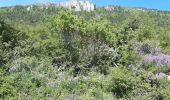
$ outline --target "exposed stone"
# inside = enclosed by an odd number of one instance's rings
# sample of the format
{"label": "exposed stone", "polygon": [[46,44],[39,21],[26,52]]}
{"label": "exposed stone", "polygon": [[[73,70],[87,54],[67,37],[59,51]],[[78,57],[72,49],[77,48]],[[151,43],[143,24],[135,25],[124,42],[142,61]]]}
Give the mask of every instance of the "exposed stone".
{"label": "exposed stone", "polygon": [[11,66],[13,67],[10,67],[8,71],[11,72],[9,73],[16,72],[17,71],[17,67],[15,66]]}
{"label": "exposed stone", "polygon": [[164,78],[168,76],[164,73],[157,73],[156,76],[157,80],[158,78],[159,80]]}
{"label": "exposed stone", "polygon": [[[43,3],[35,5],[37,6],[41,9],[47,9],[51,6],[58,7],[62,7],[67,8],[71,10],[80,11],[84,10],[85,11],[91,11],[95,10],[95,5],[88,0],[69,0],[69,1],[57,3],[47,3],[43,4]],[[33,5],[29,5],[31,6],[28,6],[26,10],[29,11],[33,8]]]}
{"label": "exposed stone", "polygon": [[71,0],[66,2],[60,3],[60,6],[66,7],[67,8],[72,9],[76,11],[83,11],[81,10],[88,11],[93,11],[95,8],[94,4],[87,0]]}
{"label": "exposed stone", "polygon": [[110,6],[103,7],[107,10],[110,11],[114,11],[115,9],[115,8],[111,6]]}

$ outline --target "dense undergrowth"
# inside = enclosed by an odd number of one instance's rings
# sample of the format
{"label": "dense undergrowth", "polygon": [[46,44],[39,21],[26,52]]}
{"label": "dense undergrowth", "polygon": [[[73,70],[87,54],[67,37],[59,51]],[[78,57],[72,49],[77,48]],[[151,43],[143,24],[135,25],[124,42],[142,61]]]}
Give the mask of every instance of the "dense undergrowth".
{"label": "dense undergrowth", "polygon": [[107,10],[103,8],[98,8],[92,12],[73,12],[60,8],[55,8],[41,9],[35,6],[32,11],[28,11],[23,7],[18,6],[15,8],[0,8],[0,17],[2,21],[0,21],[0,98],[10,100],[28,100],[32,99],[39,100],[50,99],[89,100],[93,99],[100,100],[128,99],[131,100],[170,100],[170,82],[167,78],[157,79],[156,74],[160,72],[167,73],[170,71],[169,66],[170,40],[170,12],[131,9],[117,7],[113,10]]}

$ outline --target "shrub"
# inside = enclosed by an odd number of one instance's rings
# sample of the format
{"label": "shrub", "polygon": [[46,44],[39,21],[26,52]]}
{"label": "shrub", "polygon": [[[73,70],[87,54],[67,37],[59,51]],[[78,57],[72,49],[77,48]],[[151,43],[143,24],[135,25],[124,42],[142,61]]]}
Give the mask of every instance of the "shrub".
{"label": "shrub", "polygon": [[108,80],[106,84],[108,85],[107,88],[107,90],[111,92],[117,96],[118,97],[123,97],[127,95],[131,92],[132,92],[132,90],[136,88],[138,84],[139,80],[139,79],[134,76],[132,72],[124,68],[113,68]]}
{"label": "shrub", "polygon": [[170,92],[170,81],[167,79],[165,78],[159,81],[160,87],[159,86],[158,91],[160,95],[163,99],[164,100],[169,100],[170,98],[170,94],[169,96]]}

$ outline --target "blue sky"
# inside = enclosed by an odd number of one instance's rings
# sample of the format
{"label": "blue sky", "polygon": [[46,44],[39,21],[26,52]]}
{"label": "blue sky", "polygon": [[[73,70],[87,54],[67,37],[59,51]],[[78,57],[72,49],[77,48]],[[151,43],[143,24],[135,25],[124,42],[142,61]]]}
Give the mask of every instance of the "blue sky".
{"label": "blue sky", "polygon": [[[98,6],[112,5],[116,5],[128,7],[142,7],[151,8],[163,10],[169,10],[170,12],[170,0],[90,0]],[[4,6],[19,5],[23,4],[23,5],[36,3],[41,2],[58,2],[67,1],[65,0],[0,0],[0,6]]]}

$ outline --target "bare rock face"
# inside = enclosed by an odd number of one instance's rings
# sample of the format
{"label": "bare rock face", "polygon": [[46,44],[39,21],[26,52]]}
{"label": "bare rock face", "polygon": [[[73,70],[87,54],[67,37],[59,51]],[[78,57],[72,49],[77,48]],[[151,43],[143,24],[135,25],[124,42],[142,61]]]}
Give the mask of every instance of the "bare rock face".
{"label": "bare rock face", "polygon": [[89,1],[87,0],[71,0],[66,2],[60,3],[60,6],[64,6],[63,7],[71,9],[71,10],[80,11],[84,10],[85,11],[93,11],[95,9],[95,5]]}
{"label": "bare rock face", "polygon": [[[69,1],[57,3],[43,3],[45,4],[42,3],[35,6],[37,6],[41,9],[47,9],[51,6],[56,7],[63,7],[71,10],[78,11],[90,11],[88,12],[95,10],[95,5],[88,0],[69,0]],[[32,9],[34,5],[30,5],[29,7],[28,5],[26,10],[28,11],[32,10]]]}

